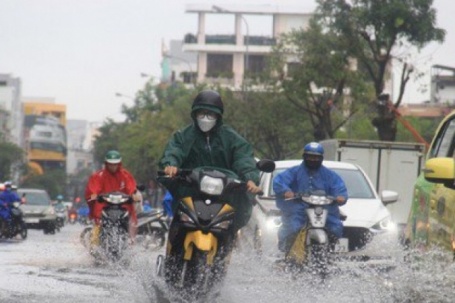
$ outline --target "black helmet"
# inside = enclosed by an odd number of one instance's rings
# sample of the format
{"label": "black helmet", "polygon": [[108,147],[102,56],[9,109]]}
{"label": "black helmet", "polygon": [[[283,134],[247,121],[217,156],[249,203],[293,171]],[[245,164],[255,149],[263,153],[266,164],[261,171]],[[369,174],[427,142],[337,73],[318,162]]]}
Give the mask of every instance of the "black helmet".
{"label": "black helmet", "polygon": [[205,109],[210,110],[220,115],[222,115],[224,110],[224,106],[221,97],[218,92],[211,90],[205,90],[198,93],[198,94],[195,98],[192,105],[192,113],[199,109]]}

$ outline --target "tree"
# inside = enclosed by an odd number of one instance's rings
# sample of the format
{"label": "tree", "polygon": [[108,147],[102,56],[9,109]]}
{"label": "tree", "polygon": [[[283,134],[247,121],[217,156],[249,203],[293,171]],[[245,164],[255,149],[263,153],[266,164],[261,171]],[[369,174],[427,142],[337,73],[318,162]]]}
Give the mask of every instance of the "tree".
{"label": "tree", "polygon": [[22,169],[25,164],[25,154],[23,150],[18,146],[10,142],[5,141],[1,136],[0,139],[0,181],[10,180],[13,176],[11,174],[14,168],[18,169]]}
{"label": "tree", "polygon": [[282,36],[275,50],[272,65],[280,81],[284,95],[292,104],[295,110],[305,114],[309,119],[313,128],[313,136],[316,141],[334,137],[336,133],[362,105],[368,100],[371,90],[368,83],[364,81],[363,75],[354,69],[352,59],[347,51],[349,41],[333,32],[325,30],[314,18],[310,23],[308,29],[300,29]]}
{"label": "tree", "polygon": [[[373,106],[377,108],[376,117],[371,121],[377,130],[380,139],[394,141],[396,137],[397,128],[394,110],[400,106],[408,82],[411,76],[416,70],[415,66],[411,63],[412,53],[408,50],[414,48],[419,49],[431,42],[444,42],[445,30],[436,27],[436,10],[432,8],[433,0],[356,0],[352,1],[340,0],[317,0],[318,6],[318,20],[323,24],[349,42],[346,49],[352,57],[356,58],[360,69],[365,70],[369,78],[373,83],[376,97],[373,101]],[[402,71],[400,77],[399,93],[395,101],[391,100],[385,100],[384,86],[392,64],[401,64]]]}

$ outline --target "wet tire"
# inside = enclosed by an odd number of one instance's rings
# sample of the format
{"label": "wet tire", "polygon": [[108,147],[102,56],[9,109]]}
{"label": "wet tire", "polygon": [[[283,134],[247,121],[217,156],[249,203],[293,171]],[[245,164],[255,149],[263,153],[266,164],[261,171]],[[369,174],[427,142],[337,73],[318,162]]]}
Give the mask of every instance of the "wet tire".
{"label": "wet tire", "polygon": [[323,280],[327,277],[329,269],[329,249],[327,244],[316,244],[314,243],[308,246],[309,250],[307,253],[310,258],[309,263],[310,268],[314,274],[319,275]]}
{"label": "wet tire", "polygon": [[22,221],[20,225],[20,229],[19,233],[20,237],[24,240],[26,239],[28,235],[28,231],[25,223],[23,222]]}
{"label": "wet tire", "polygon": [[80,239],[80,240],[84,247],[88,248],[90,245],[90,239],[92,228],[93,227],[87,227],[81,232]]}
{"label": "wet tire", "polygon": [[184,284],[183,282],[184,289],[187,293],[191,294],[194,300],[199,300],[207,294],[211,287],[211,267],[207,263],[208,252],[200,251],[194,248],[193,253],[192,259],[187,262],[187,269],[184,278]]}

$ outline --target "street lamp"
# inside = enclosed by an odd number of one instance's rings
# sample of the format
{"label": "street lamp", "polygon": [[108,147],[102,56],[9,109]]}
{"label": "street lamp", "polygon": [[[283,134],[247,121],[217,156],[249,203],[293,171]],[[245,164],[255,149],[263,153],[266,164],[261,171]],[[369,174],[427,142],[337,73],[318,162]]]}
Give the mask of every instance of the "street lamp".
{"label": "street lamp", "polygon": [[[244,73],[245,75],[245,71],[248,70],[249,66],[249,26],[247,21],[241,13],[240,16],[241,18],[245,24],[246,28],[246,35],[245,54],[245,64]],[[223,8],[216,5],[213,5],[212,8],[213,11],[220,13],[233,13],[233,12]]]}
{"label": "street lamp", "polygon": [[189,79],[190,83],[194,85],[193,76],[193,71],[191,65],[189,61],[183,58],[176,56],[168,54],[163,54],[163,57],[171,59],[174,59],[179,60],[187,64],[189,69]]}
{"label": "street lamp", "polygon": [[132,97],[128,95],[127,95],[117,92],[115,94],[116,97],[122,97],[127,98],[134,101],[136,99]]}

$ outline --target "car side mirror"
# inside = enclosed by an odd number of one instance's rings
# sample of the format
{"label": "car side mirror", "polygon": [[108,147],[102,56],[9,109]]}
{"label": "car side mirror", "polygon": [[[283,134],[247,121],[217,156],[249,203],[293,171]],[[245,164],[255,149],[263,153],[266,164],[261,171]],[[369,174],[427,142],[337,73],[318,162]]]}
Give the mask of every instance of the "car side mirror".
{"label": "car side mirror", "polygon": [[265,159],[261,159],[263,160],[259,160],[256,164],[256,167],[261,171],[269,173],[273,172],[275,169],[275,163],[273,160]]}
{"label": "car side mirror", "polygon": [[435,183],[441,183],[448,188],[455,189],[455,162],[453,158],[433,158],[426,161],[425,166],[423,170],[425,179],[430,182]]}
{"label": "car side mirror", "polygon": [[397,192],[388,190],[383,190],[381,193],[381,200],[385,206],[386,205],[391,204],[397,202],[399,196]]}

